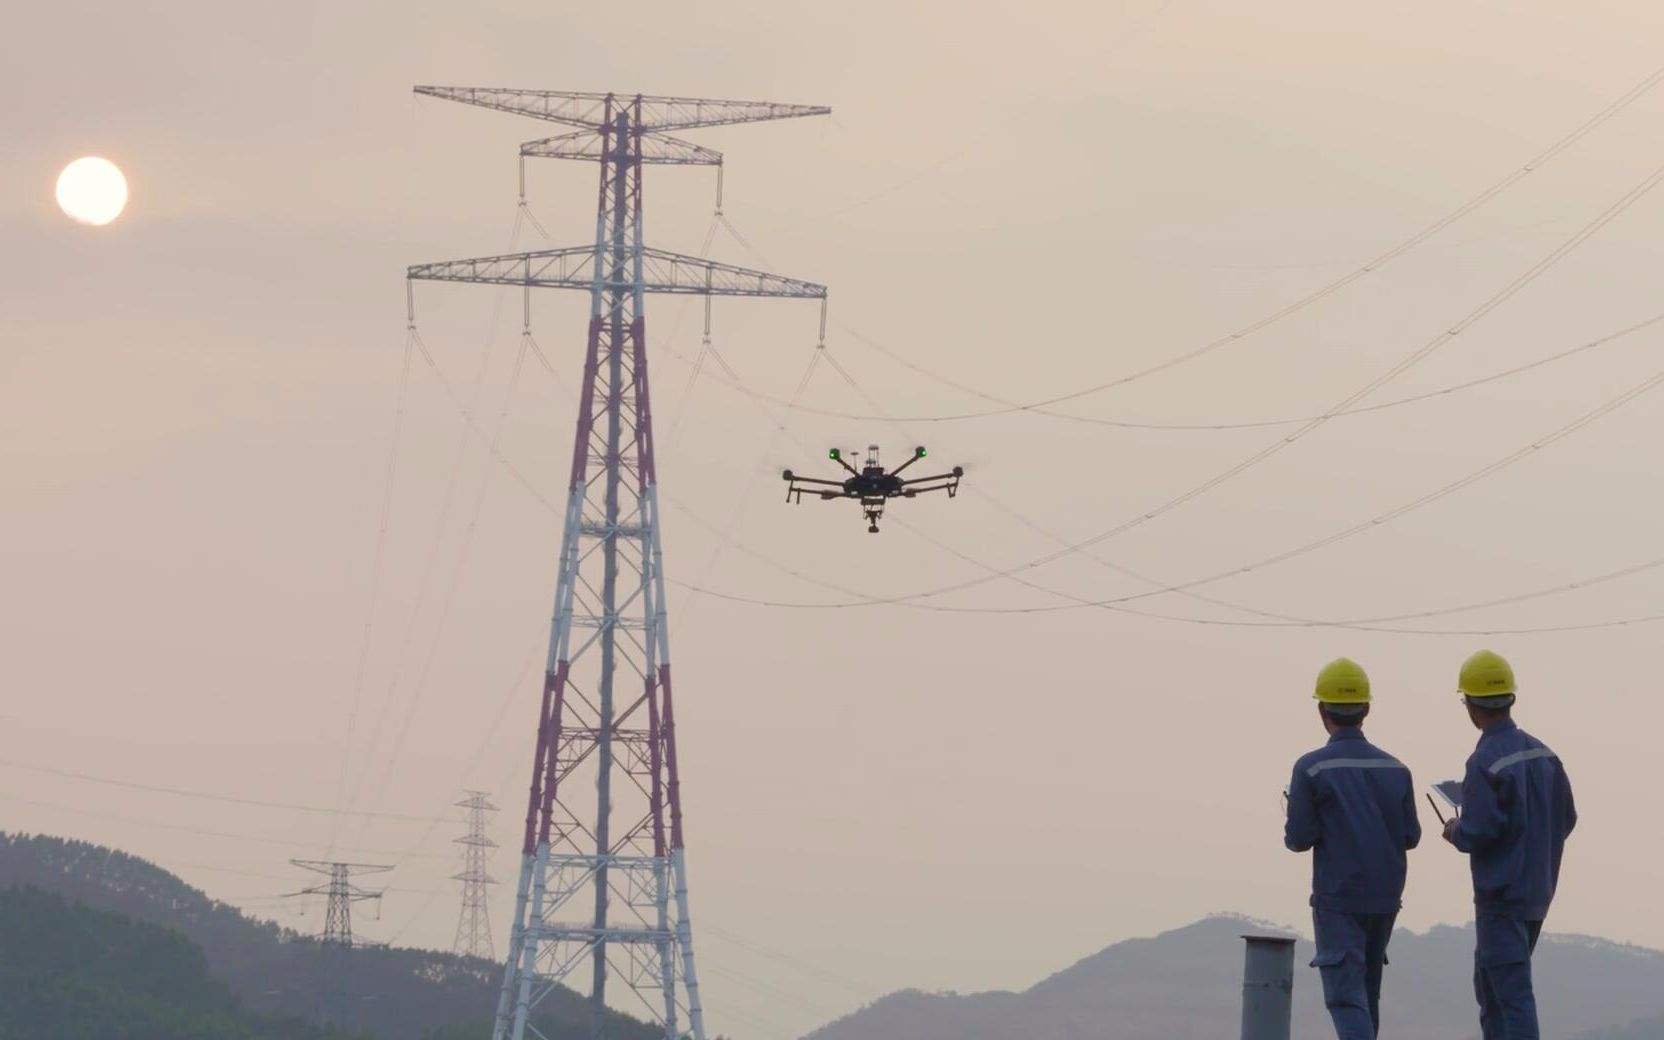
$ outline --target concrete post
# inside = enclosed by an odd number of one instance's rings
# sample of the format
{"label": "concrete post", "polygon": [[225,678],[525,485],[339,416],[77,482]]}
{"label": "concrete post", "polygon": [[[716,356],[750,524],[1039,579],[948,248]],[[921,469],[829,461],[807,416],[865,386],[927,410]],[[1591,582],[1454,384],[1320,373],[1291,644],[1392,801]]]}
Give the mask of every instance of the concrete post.
{"label": "concrete post", "polygon": [[1294,939],[1282,937],[1243,935],[1246,945],[1243,990],[1241,1040],[1290,1040],[1291,1028]]}

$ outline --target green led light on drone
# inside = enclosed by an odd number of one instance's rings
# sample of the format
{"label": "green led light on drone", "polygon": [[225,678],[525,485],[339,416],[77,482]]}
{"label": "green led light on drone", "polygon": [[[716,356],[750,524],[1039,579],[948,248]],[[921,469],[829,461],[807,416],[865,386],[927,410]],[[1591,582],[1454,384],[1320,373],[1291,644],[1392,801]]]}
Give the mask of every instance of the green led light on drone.
{"label": "green led light on drone", "polygon": [[828,457],[833,460],[837,460],[841,458],[841,453],[839,449],[834,448],[829,450]]}

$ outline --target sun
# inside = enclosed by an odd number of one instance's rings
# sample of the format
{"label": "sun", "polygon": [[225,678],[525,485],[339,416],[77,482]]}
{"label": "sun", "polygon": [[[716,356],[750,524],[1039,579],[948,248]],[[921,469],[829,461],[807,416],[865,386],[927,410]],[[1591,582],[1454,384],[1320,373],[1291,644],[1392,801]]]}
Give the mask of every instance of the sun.
{"label": "sun", "polygon": [[101,157],[89,156],[74,160],[64,168],[56,182],[56,199],[64,213],[80,223],[98,226],[109,224],[121,214],[128,200],[128,187],[125,177],[115,163]]}

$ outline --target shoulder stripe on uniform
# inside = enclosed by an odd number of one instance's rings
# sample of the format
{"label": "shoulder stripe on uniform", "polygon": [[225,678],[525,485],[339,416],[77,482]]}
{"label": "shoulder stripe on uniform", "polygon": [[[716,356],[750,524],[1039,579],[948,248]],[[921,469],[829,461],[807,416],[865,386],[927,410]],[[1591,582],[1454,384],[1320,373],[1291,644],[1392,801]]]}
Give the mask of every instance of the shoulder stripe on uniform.
{"label": "shoulder stripe on uniform", "polygon": [[1557,758],[1554,752],[1546,747],[1520,751],[1500,758],[1488,768],[1488,772],[1494,775],[1498,774],[1504,769],[1520,763],[1542,758]]}
{"label": "shoulder stripe on uniform", "polygon": [[1320,761],[1309,767],[1306,772],[1309,777],[1314,777],[1319,773],[1330,769],[1347,768],[1374,769],[1408,769],[1402,763],[1390,758],[1368,758],[1346,759],[1337,758]]}

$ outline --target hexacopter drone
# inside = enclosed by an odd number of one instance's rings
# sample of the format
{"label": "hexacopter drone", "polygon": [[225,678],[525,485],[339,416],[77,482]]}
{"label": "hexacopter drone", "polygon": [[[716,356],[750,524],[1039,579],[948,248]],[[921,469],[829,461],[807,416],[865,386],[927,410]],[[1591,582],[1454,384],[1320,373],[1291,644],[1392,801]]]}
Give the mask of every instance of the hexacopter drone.
{"label": "hexacopter drone", "polygon": [[[859,470],[850,464],[839,449],[829,449],[828,457],[849,472],[849,478],[840,481],[797,476],[792,470],[784,470],[781,477],[788,482],[787,500],[800,503],[805,493],[827,500],[842,498],[858,499],[868,522],[868,533],[879,533],[878,522],[882,516],[887,499],[910,498],[922,493],[945,490],[950,498],[956,495],[964,469],[958,465],[946,473],[904,480],[899,476],[906,468],[926,456],[926,448],[918,446],[906,461],[887,473],[879,461],[879,447],[871,444],[867,450],[866,461]],[[799,485],[818,485],[811,488]]]}

